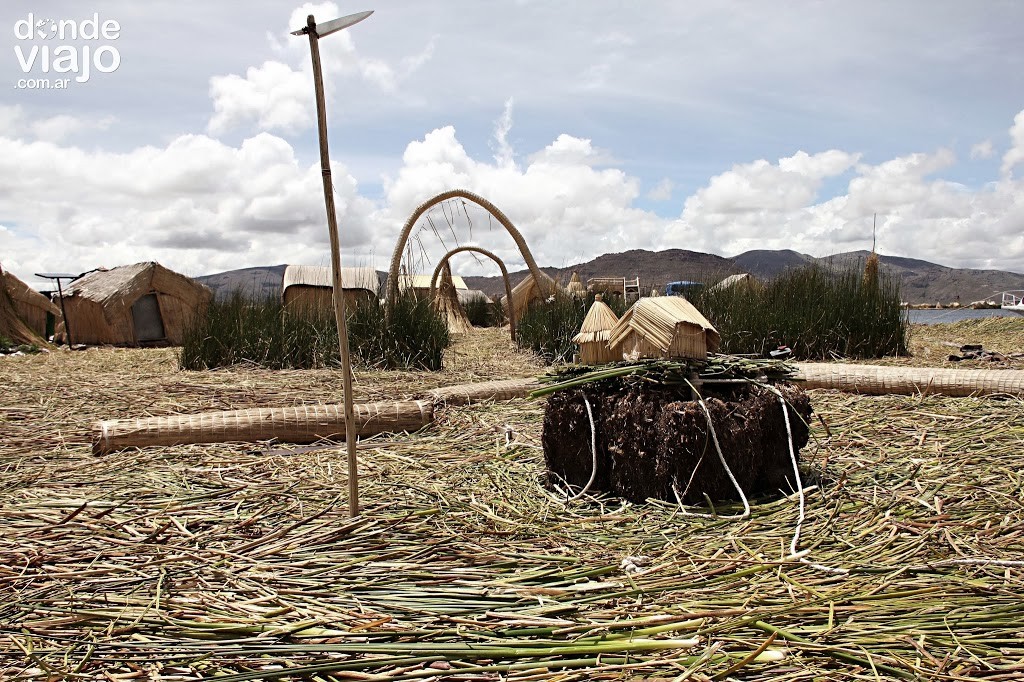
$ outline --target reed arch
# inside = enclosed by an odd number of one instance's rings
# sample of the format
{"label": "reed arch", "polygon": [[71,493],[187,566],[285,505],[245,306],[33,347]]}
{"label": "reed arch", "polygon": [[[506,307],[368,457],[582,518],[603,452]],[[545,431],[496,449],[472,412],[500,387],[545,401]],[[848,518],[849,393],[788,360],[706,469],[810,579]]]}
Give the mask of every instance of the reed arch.
{"label": "reed arch", "polygon": [[435,300],[436,294],[436,283],[441,272],[452,256],[462,252],[474,252],[488,257],[498,265],[501,271],[506,293],[505,305],[508,315],[511,337],[514,341],[516,337],[515,322],[515,312],[512,306],[512,290],[507,269],[502,260],[491,252],[477,246],[462,246],[448,251],[435,268],[431,279],[430,300]]}
{"label": "reed arch", "polygon": [[522,235],[505,214],[486,198],[464,189],[454,189],[439,194],[419,205],[405,223],[391,259],[388,277],[387,292],[387,300],[389,307],[397,298],[399,287],[398,279],[401,257],[413,228],[422,215],[436,205],[450,199],[461,198],[474,202],[487,211],[505,228],[516,244],[536,284],[546,291],[554,281],[541,272]]}

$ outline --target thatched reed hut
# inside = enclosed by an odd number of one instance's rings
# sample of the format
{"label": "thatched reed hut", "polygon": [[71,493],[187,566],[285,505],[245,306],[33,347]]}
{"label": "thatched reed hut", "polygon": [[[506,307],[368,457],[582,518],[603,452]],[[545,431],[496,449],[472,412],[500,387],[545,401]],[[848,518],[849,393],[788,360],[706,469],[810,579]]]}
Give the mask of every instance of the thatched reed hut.
{"label": "thatched reed hut", "polygon": [[56,328],[56,322],[60,320],[61,314],[60,310],[49,298],[34,290],[10,272],[3,272],[3,284],[10,296],[17,314],[35,335],[44,339],[48,337],[48,329],[52,331]]}
{"label": "thatched reed hut", "polygon": [[179,345],[182,341],[185,330],[194,315],[201,311],[214,297],[209,288],[188,277],[168,269],[155,262],[143,262],[89,273],[72,282],[64,293],[64,305],[75,343],[124,345],[157,344]]}
{"label": "thatched reed hut", "polygon": [[453,280],[450,266],[445,263],[441,273],[437,288],[436,296],[433,303],[439,313],[446,323],[450,334],[463,334],[468,332],[472,329],[472,325],[460,302]]}
{"label": "thatched reed hut", "polygon": [[467,289],[465,290],[456,288],[455,291],[459,301],[463,305],[476,301],[482,301],[488,304],[492,303],[492,299],[484,292],[478,289]]}
{"label": "thatched reed hut", "polygon": [[583,298],[586,294],[586,288],[582,282],[578,272],[574,271],[566,287],[566,291],[571,295],[578,298]]}
{"label": "thatched reed hut", "polygon": [[618,322],[618,318],[609,306],[602,301],[601,295],[597,295],[596,299],[584,319],[579,333],[573,338],[573,342],[580,346],[580,362],[589,365],[610,363],[622,359],[621,353],[613,350],[609,347],[608,343],[612,330]]}
{"label": "thatched reed hut", "polygon": [[516,320],[521,320],[531,301],[554,295],[559,289],[559,285],[549,276],[541,271],[542,282],[538,283],[533,275],[529,274],[513,288],[511,292],[513,313]]}
{"label": "thatched reed hut", "polygon": [[[282,287],[282,300],[285,305],[293,308],[310,309],[333,312],[333,284],[332,269],[328,266],[288,265],[284,273]],[[379,288],[379,279],[375,269],[367,267],[342,267],[341,272],[342,286],[347,306],[353,306],[376,300]]]}
{"label": "thatched reed hut", "polygon": [[[15,344],[39,344],[43,342],[42,338],[31,329],[19,315],[16,304],[8,290],[7,286],[0,286],[0,338]],[[4,278],[0,277],[0,284],[5,282]],[[0,273],[4,272],[0,268]]]}
{"label": "thatched reed hut", "polygon": [[639,299],[623,316],[611,332],[609,346],[621,356],[633,358],[680,358],[705,359],[708,352],[716,350],[720,343],[720,336],[707,319],[685,298],[676,296]]}
{"label": "thatched reed hut", "polygon": [[[418,298],[429,298],[431,294],[431,285],[432,275],[426,274],[411,274],[401,273],[398,278],[399,288],[400,292],[412,291]],[[468,291],[469,289],[462,276],[451,276],[453,286],[456,291]]]}
{"label": "thatched reed hut", "polygon": [[742,286],[751,286],[757,283],[751,274],[747,273],[740,273],[728,276],[719,282],[709,287],[708,291],[719,291]]}

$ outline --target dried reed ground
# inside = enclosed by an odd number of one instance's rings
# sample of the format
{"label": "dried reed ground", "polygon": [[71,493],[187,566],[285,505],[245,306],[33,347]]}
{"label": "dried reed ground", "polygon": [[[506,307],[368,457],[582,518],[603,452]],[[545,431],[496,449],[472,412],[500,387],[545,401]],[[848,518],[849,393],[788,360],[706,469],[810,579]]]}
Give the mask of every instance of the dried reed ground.
{"label": "dried reed ground", "polygon": [[[809,488],[800,544],[810,562],[848,573],[826,571],[787,557],[799,512],[795,497],[760,505],[745,522],[684,517],[669,504],[623,506],[618,500],[564,505],[541,491],[542,456],[538,448],[542,403],[525,401],[449,409],[436,426],[416,435],[376,439],[361,444],[363,518],[346,519],[344,450],[225,444],[157,448],[94,458],[89,452],[88,426],[97,419],[256,406],[340,401],[338,372],[235,369],[206,373],[177,372],[170,350],[102,350],[0,359],[0,677],[7,679],[174,679],[265,679],[290,674],[307,679],[705,679],[1019,679],[1024,672],[1024,491],[1022,401],[1015,400],[856,396],[814,391],[816,447],[807,448],[804,478]],[[531,359],[512,353],[494,331],[482,330],[458,347],[445,373],[358,373],[358,391],[367,399],[402,397],[436,385],[538,373]],[[1012,328],[984,346],[1011,353],[1024,346]]]}

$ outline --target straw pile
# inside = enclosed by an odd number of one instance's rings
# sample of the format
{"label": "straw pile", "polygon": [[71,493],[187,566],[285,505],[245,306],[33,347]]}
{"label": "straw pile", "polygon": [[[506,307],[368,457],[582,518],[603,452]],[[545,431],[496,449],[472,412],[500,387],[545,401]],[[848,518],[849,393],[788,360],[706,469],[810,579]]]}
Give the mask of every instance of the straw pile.
{"label": "straw pile", "polygon": [[610,349],[608,343],[612,330],[618,322],[618,318],[608,305],[602,301],[602,296],[598,293],[593,304],[584,319],[579,333],[573,338],[573,342],[580,346],[580,362],[588,365],[599,364],[621,360],[621,355]]}
{"label": "straw pile", "polygon": [[472,329],[472,325],[460,303],[453,279],[450,265],[446,262],[442,270],[435,298],[433,304],[444,319],[450,334],[464,334]]}
{"label": "straw pile", "polygon": [[[277,372],[239,367],[212,372],[178,372],[170,350],[98,350],[9,358],[0,366],[0,603],[0,677],[7,679],[294,679],[499,680],[741,679],[753,682],[858,679],[1009,680],[1019,678],[1024,657],[1023,503],[1019,456],[1024,426],[1010,417],[1024,411],[1021,400],[854,395],[814,390],[813,446],[802,454],[803,493],[754,506],[748,519],[730,521],[736,505],[716,505],[717,519],[682,514],[676,502],[638,505],[601,497],[568,503],[543,494],[542,403],[518,400],[445,410],[436,425],[414,436],[376,437],[359,443],[363,518],[346,517],[344,452],[329,442],[289,449],[219,444],[153,448],[94,458],[86,435],[93,419],[341,400],[338,370]],[[355,386],[360,399],[387,400],[439,385],[539,372],[528,356],[511,354],[506,333],[476,329],[446,357],[446,373],[358,372]]]}
{"label": "straw pile", "polygon": [[656,298],[641,298],[621,318],[611,332],[609,345],[621,355],[628,355],[635,358],[666,357],[704,359],[709,351],[717,350],[720,340],[719,334],[707,319],[683,297],[672,296]]}

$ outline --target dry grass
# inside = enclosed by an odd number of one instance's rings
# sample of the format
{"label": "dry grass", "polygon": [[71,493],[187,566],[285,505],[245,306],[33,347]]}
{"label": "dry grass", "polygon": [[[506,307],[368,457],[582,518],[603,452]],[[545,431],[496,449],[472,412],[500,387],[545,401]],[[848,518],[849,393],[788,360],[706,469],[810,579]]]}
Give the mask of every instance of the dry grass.
{"label": "dry grass", "polygon": [[[93,458],[87,428],[96,419],[255,406],[341,401],[338,372],[232,369],[206,373],[177,372],[169,350],[102,350],[0,359],[0,640],[0,677],[18,679],[275,679],[708,679],[714,676],[753,680],[877,679],[1018,680],[1024,667],[1024,483],[1019,457],[1024,441],[1021,401],[924,397],[863,397],[815,391],[817,446],[805,452],[806,510],[800,545],[818,567],[788,555],[799,512],[794,496],[763,503],[744,522],[683,516],[670,504],[624,505],[616,499],[563,504],[539,487],[541,401],[449,408],[436,426],[415,435],[373,439],[360,444],[364,515],[354,523],[346,518],[344,448],[222,444],[154,448]],[[498,330],[479,330],[454,350],[444,374],[374,373],[356,377],[363,398],[403,397],[436,385],[536,374],[537,361],[512,352]]]}

